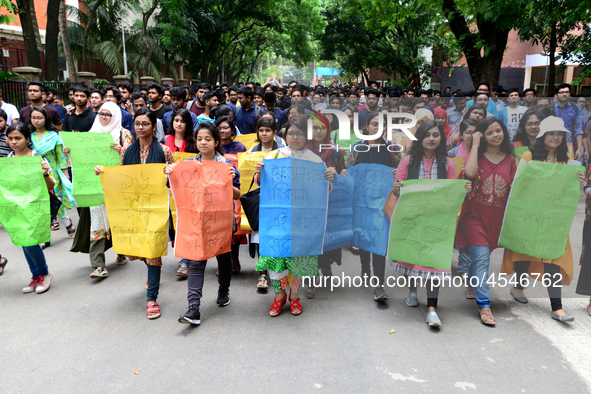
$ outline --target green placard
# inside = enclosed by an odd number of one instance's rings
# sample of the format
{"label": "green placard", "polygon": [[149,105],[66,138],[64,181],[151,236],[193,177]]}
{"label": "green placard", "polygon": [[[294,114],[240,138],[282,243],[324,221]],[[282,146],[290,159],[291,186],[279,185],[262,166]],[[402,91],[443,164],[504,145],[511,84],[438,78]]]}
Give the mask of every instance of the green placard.
{"label": "green placard", "polygon": [[514,150],[517,162],[519,162],[520,157],[527,151],[529,151],[529,147],[527,146],[523,146],[519,147],[514,147]]}
{"label": "green placard", "polygon": [[401,195],[396,206],[391,222],[388,253],[388,258],[395,260],[438,269],[450,269],[453,255],[453,247],[458,213],[466,195],[466,180],[410,180],[404,181],[401,190]]}
{"label": "green placard", "polygon": [[61,135],[65,147],[70,149],[69,157],[72,163],[73,175],[73,195],[78,207],[86,207],[99,206],[105,203],[103,195],[103,189],[100,181],[100,177],[95,175],[94,169],[96,165],[107,166],[120,166],[120,155],[111,146],[115,144],[110,133],[90,133],[62,132]]}
{"label": "green placard", "polygon": [[580,183],[577,178],[579,172],[584,172],[584,167],[578,166],[532,161],[528,163],[523,162],[518,168],[509,197],[505,212],[502,230],[499,241],[499,245],[519,253],[535,257],[549,259],[556,259],[564,254],[568,237],[580,196]]}
{"label": "green placard", "polygon": [[19,246],[32,246],[51,241],[51,232],[50,227],[51,219],[49,197],[49,192],[44,179],[41,164],[42,157],[37,156],[32,157],[26,157],[4,158],[0,159],[0,221],[10,236],[13,244]]}

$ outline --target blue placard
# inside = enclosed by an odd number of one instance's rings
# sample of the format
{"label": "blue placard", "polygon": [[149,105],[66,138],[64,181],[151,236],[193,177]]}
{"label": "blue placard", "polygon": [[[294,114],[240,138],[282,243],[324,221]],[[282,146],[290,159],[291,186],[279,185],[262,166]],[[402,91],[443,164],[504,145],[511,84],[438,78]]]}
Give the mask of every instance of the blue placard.
{"label": "blue placard", "polygon": [[259,222],[260,255],[274,257],[295,257],[322,254],[328,203],[328,181],[324,178],[325,164],[290,158],[281,159],[263,160],[264,166],[261,173],[261,182]]}
{"label": "blue placard", "polygon": [[332,189],[329,199],[326,232],[324,240],[324,252],[335,250],[353,243],[353,202],[354,180],[352,177],[348,176],[335,175],[332,185]]}
{"label": "blue placard", "polygon": [[392,175],[393,168],[379,164],[369,164],[363,163],[347,169],[347,173],[354,178],[353,209],[353,245],[363,250],[379,255],[386,256],[390,223],[383,211],[383,207],[392,188],[394,179]]}

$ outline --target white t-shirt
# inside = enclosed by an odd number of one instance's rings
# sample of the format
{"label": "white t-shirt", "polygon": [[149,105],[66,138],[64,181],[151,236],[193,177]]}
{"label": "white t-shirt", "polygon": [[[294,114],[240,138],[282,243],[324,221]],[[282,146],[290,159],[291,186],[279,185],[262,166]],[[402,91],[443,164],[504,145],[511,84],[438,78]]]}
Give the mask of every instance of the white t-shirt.
{"label": "white t-shirt", "polygon": [[3,110],[7,113],[7,124],[9,127],[12,123],[12,119],[20,119],[19,111],[17,109],[14,105],[4,102],[3,101],[1,108]]}
{"label": "white t-shirt", "polygon": [[515,135],[521,119],[523,115],[527,110],[527,108],[523,106],[519,106],[513,109],[509,106],[506,107],[507,113],[507,124],[508,132],[512,141]]}

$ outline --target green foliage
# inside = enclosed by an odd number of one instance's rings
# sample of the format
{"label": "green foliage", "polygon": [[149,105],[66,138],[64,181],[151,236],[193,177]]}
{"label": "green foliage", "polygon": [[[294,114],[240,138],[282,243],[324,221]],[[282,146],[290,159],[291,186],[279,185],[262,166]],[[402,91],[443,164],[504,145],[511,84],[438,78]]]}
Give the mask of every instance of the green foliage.
{"label": "green foliage", "polygon": [[32,80],[28,77],[12,72],[0,71],[0,82],[13,80],[15,78],[21,78],[26,80],[27,81],[28,81]]}
{"label": "green foliage", "polygon": [[9,14],[6,14],[0,15],[0,24],[4,24],[9,25],[12,23],[17,24],[17,22],[14,16],[10,14],[12,14],[16,15],[16,12],[12,3],[10,0],[0,0],[0,10],[2,10],[6,9],[7,10]]}

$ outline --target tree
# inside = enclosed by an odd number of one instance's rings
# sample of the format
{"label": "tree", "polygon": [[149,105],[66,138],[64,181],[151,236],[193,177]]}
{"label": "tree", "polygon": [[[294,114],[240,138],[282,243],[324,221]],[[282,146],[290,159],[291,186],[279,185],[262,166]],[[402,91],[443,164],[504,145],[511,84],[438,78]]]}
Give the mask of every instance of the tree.
{"label": "tree", "polygon": [[580,77],[574,82],[577,83],[582,83],[583,78],[591,78],[591,25],[587,24],[586,23],[581,34],[567,33],[567,38],[561,48],[561,56],[563,57],[563,61],[569,61],[567,60],[578,62],[583,69]]}
{"label": "tree", "polygon": [[526,4],[525,0],[490,0],[475,2],[466,2],[462,0],[442,0],[440,5],[443,13],[447,19],[449,28],[454,35],[466,59],[473,84],[477,86],[480,81],[488,81],[492,86],[498,83],[503,57],[507,44],[509,32],[520,23]]}
{"label": "tree", "polygon": [[39,56],[39,49],[37,45],[35,30],[36,25],[32,24],[35,17],[33,0],[17,0],[18,13],[23,33],[23,38],[25,46],[25,53],[26,51],[28,65],[32,67],[41,68],[41,64]]}
{"label": "tree", "polygon": [[48,0],[47,5],[47,20],[46,29],[45,52],[45,76],[47,80],[52,81],[58,80],[58,46],[59,24],[59,16],[60,0]]}
{"label": "tree", "polygon": [[83,50],[82,59],[82,63],[81,67],[82,71],[86,71],[88,56],[87,58],[89,36],[91,28],[96,28],[96,20],[95,15],[99,7],[103,5],[104,0],[95,0],[91,2],[86,2],[86,4],[88,11],[86,14],[86,22],[84,25]]}
{"label": "tree", "polygon": [[550,95],[554,95],[555,75],[555,56],[557,49],[563,47],[563,59],[570,58],[569,52],[577,50],[567,41],[571,40],[582,45],[578,39],[579,35],[569,34],[576,29],[585,29],[591,21],[589,6],[584,2],[572,0],[534,0],[527,2],[526,11],[526,16],[519,28],[519,37],[525,41],[531,40],[535,44],[541,43],[549,57],[548,78],[548,91]]}
{"label": "tree", "polygon": [[8,25],[12,23],[16,24],[17,23],[15,18],[10,14],[15,14],[15,10],[10,0],[0,0],[0,10],[4,11],[5,8],[6,10],[9,14],[4,14],[0,15],[0,24],[4,24]]}
{"label": "tree", "polygon": [[73,82],[78,82],[77,74],[74,61],[74,57],[72,52],[67,24],[67,20],[66,7],[65,0],[60,0],[60,10],[59,18],[61,39],[64,53],[66,60],[66,66],[68,74],[68,79]]}

